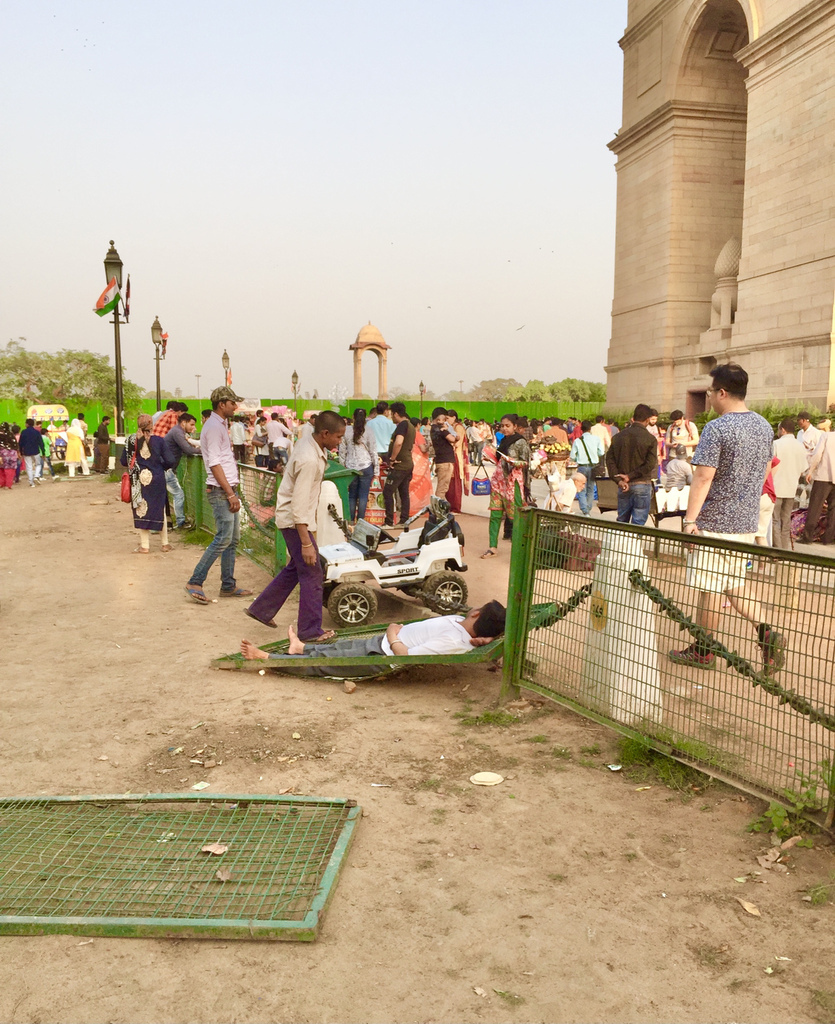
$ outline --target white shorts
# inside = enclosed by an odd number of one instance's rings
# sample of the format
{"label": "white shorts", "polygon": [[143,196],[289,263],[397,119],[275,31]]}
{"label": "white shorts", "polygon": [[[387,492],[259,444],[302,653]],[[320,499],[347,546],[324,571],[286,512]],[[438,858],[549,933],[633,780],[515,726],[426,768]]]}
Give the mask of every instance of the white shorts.
{"label": "white shorts", "polygon": [[[735,552],[724,551],[720,549],[700,546],[688,553],[686,576],[686,585],[700,591],[715,593],[735,592],[745,587],[746,564],[749,556]],[[724,534],[705,531],[700,531],[699,536],[722,541],[746,543],[750,544],[754,543],[755,534]]]}
{"label": "white shorts", "polygon": [[760,500],[758,526],[756,536],[758,538],[766,538],[771,520],[773,515],[775,503],[767,494],[762,494]]}

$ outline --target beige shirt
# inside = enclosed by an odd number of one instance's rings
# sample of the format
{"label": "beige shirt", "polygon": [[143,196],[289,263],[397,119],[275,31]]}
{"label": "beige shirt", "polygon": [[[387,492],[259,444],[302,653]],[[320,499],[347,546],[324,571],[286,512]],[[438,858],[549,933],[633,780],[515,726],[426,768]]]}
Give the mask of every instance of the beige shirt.
{"label": "beige shirt", "polygon": [[607,452],[611,444],[611,435],[609,432],[607,427],[602,423],[596,423],[592,425],[590,432],[601,440],[604,449],[604,453]]}
{"label": "beige shirt", "polygon": [[821,432],[820,436],[809,465],[809,471],[812,476],[813,481],[835,482],[835,433]]}
{"label": "beige shirt", "polygon": [[300,524],[305,524],[311,533],[317,530],[317,511],[321,486],[328,460],[324,451],[315,441],[312,433],[306,433],[297,441],[283,475],[277,496],[275,523],[279,529],[293,528]]}

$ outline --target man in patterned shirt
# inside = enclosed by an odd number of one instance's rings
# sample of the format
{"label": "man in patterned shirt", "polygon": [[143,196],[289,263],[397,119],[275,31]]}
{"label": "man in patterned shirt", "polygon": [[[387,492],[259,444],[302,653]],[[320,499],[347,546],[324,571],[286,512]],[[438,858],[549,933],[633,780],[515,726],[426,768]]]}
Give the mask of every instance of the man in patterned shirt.
{"label": "man in patterned shirt", "polygon": [[[765,419],[745,406],[749,374],[739,364],[727,363],[711,370],[712,386],[705,395],[719,417],[706,423],[693,457],[693,477],[682,532],[729,542],[753,543],[758,524],[760,497],[772,457],[773,430]],[[725,597],[737,612],[757,627],[757,642],[762,654],[765,673],[772,673],[780,669],[785,661],[785,644],[782,636],[764,621],[760,602],[744,594],[747,556],[741,553],[700,546],[688,554],[686,585],[700,592],[696,620],[708,633],[708,637],[681,650],[669,652],[669,659],[675,663],[706,669],[715,668],[715,654],[712,648],[713,633],[718,629]]]}

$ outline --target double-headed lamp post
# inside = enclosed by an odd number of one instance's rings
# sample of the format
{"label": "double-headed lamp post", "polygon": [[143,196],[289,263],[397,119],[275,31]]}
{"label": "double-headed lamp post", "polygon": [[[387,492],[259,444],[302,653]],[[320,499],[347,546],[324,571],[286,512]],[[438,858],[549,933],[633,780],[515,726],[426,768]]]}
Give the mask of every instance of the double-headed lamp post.
{"label": "double-headed lamp post", "polygon": [[420,419],[423,420],[423,407],[424,397],[426,390],[426,388],[424,383],[422,379],[419,384],[420,404]]}
{"label": "double-headed lamp post", "polygon": [[298,422],[298,403],[299,381],[298,373],[294,369],[291,379],[292,388],[294,399],[294,419]]}
{"label": "double-headed lamp post", "polygon": [[165,357],[161,355],[162,341],[162,329],[157,315],[151,328],[152,341],[155,347],[156,375],[156,405],[157,411],[161,411],[160,363],[160,359]]}
{"label": "double-headed lamp post", "polygon": [[[115,362],[116,410],[116,434],[124,437],[124,409],[120,333],[120,319],[118,302],[113,312],[114,318]],[[118,253],[114,246],[114,240],[110,240],[110,247],[104,259],[104,267],[107,284],[114,278],[121,295],[122,275],[123,265]]]}
{"label": "double-headed lamp post", "polygon": [[224,384],[228,386],[230,363],[230,359],[226,350],[224,349],[222,360],[222,364],[224,372]]}

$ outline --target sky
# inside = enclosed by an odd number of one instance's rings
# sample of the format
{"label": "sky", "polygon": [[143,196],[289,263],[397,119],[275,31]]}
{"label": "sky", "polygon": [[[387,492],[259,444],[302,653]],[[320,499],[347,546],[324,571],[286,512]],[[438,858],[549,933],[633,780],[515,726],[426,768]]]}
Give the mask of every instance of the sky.
{"label": "sky", "polygon": [[[113,327],[91,311],[105,283],[102,261],[112,237],[132,281],[131,319],[121,334],[125,375],[148,389],[155,384],[150,326],[157,315],[170,338],[161,387],[194,396],[198,382],[203,396],[222,381],[221,356],[228,350],[235,390],[246,396],[285,397],[296,369],[302,394],[353,388],[351,344],[364,323],[373,322],[389,344],[388,385],[416,391],[420,378],[435,395],[497,377],[550,382],[569,376],[603,381],[612,301],[616,174],[607,144],[620,128],[622,61],[618,41],[626,25],[626,0],[418,0],[250,0],[245,4],[146,0],[116,5],[78,0],[4,0],[0,7],[0,102],[4,149],[0,170],[0,344],[22,337],[30,350],[84,348],[113,356]],[[376,396],[377,359],[369,353],[363,363],[363,390]]]}

